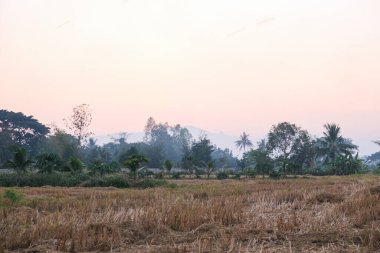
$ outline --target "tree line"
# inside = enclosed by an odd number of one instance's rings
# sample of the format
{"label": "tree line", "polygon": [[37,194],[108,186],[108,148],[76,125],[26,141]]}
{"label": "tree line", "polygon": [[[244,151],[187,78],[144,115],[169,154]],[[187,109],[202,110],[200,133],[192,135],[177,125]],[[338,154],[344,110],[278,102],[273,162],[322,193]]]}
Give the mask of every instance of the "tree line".
{"label": "tree line", "polygon": [[266,138],[254,145],[245,131],[235,143],[238,148],[244,152],[241,159],[236,158],[229,149],[222,149],[213,145],[206,135],[195,140],[187,129],[178,124],[158,123],[153,118],[149,118],[144,129],[145,134],[143,141],[132,143],[128,142],[128,136],[125,132],[121,134],[111,142],[100,146],[92,136],[90,129],[92,116],[88,105],[83,104],[74,108],[71,114],[64,120],[67,131],[54,126],[47,127],[31,116],[5,110],[0,110],[0,166],[22,173],[32,170],[41,173],[67,172],[76,173],[85,171],[89,173],[102,175],[119,172],[124,168],[128,168],[131,178],[143,177],[154,173],[160,176],[169,175],[179,177],[180,174],[188,174],[198,177],[216,175],[221,179],[233,174],[237,177],[243,176],[247,177],[259,175],[273,177],[286,176],[290,174],[343,175],[367,172],[368,168],[363,160],[359,158],[357,146],[353,144],[351,140],[342,136],[340,127],[336,124],[325,124],[323,136],[314,139],[305,129],[288,122],[282,122],[272,126]]}

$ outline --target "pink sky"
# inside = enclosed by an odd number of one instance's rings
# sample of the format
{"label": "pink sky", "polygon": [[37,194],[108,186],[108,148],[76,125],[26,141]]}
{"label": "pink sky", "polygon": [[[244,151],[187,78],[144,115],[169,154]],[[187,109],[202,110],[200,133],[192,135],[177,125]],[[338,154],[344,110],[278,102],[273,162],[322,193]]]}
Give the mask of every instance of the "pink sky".
{"label": "pink sky", "polygon": [[380,0],[332,0],[309,1],[299,0],[236,1],[224,0],[120,0],[114,1],[78,0],[66,1],[48,0],[0,0],[0,83],[1,91],[0,108],[27,113],[47,124],[54,122],[62,126],[62,118],[66,117],[75,105],[89,103],[93,112],[93,130],[97,135],[122,131],[141,131],[148,117],[153,116],[159,121],[165,121],[238,135],[243,131],[249,132],[254,140],[264,137],[271,125],[281,121],[289,121],[302,126],[315,135],[320,135],[326,122],[339,122],[345,136],[350,137],[359,145],[363,154],[375,152],[379,148],[370,141],[380,139],[380,107],[378,102],[380,93]]}

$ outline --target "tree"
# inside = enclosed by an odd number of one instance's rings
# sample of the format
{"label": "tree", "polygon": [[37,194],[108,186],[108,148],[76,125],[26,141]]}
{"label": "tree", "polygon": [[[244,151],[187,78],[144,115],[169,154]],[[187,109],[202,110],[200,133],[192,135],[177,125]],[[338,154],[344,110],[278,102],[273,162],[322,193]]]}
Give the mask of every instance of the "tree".
{"label": "tree", "polygon": [[248,148],[253,146],[252,142],[249,139],[249,135],[247,133],[243,132],[240,136],[240,139],[235,142],[235,144],[239,149],[239,150],[243,149],[244,153],[245,153],[247,146]]}
{"label": "tree", "polygon": [[117,162],[105,163],[100,160],[94,160],[89,167],[89,168],[93,175],[94,173],[95,175],[98,174],[102,175],[109,174],[115,172],[119,170],[119,167]]}
{"label": "tree", "polygon": [[37,148],[42,139],[49,133],[49,128],[42,124],[31,116],[27,116],[20,112],[16,113],[11,111],[4,110],[0,110],[0,138],[2,139],[0,142],[0,149],[4,150],[8,148],[12,145],[20,146],[26,149],[26,151],[33,155],[37,153]]}
{"label": "tree", "polygon": [[12,160],[8,160],[5,164],[4,166],[10,168],[14,169],[17,173],[25,173],[27,169],[33,162],[32,160],[27,158],[27,153],[25,148],[17,148],[14,153],[14,156]]}
{"label": "tree", "polygon": [[213,161],[209,161],[207,164],[206,171],[207,175],[207,179],[209,179],[210,176],[213,171],[214,171],[215,167],[215,162]]}
{"label": "tree", "polygon": [[294,146],[294,151],[289,158],[289,170],[294,174],[303,174],[305,171],[305,169],[315,169],[316,165],[316,153],[315,142],[308,133],[309,132],[301,130],[299,133],[299,137],[296,142]]}
{"label": "tree", "polygon": [[208,163],[212,160],[212,154],[215,149],[216,148],[212,145],[210,140],[206,137],[201,137],[198,141],[193,143],[191,147],[191,153],[192,161],[195,166],[202,167],[206,167]]}
{"label": "tree", "polygon": [[170,160],[175,164],[180,162],[183,155],[185,151],[186,146],[190,146],[191,139],[192,137],[188,129],[182,127],[178,124],[171,127],[168,123],[157,123],[151,116],[146,123],[145,129],[145,133],[144,140],[148,147],[145,152],[149,160],[149,165],[153,167],[160,167],[165,160]]}
{"label": "tree", "polygon": [[73,134],[77,139],[78,143],[77,142],[78,147],[82,146],[84,140],[93,134],[90,130],[89,132],[89,126],[91,125],[92,117],[91,113],[89,109],[89,105],[85,104],[82,104],[78,106],[73,108],[73,111],[71,115],[66,119],[64,119],[66,126]]}
{"label": "tree", "polygon": [[336,124],[324,124],[325,131],[323,132],[324,136],[318,139],[316,143],[317,151],[319,156],[323,158],[325,164],[329,163],[332,167],[332,170],[335,170],[335,162],[338,156],[347,156],[353,153],[358,147],[352,143],[351,139],[344,138],[341,134],[341,128]]}
{"label": "tree", "polygon": [[77,144],[77,139],[73,136],[67,133],[63,130],[58,128],[53,128],[53,134],[44,139],[44,140],[40,146],[40,152],[47,153],[52,153],[57,154],[62,161],[68,161],[72,157],[79,157],[79,152]]}
{"label": "tree", "polygon": [[171,161],[169,160],[165,160],[164,165],[164,169],[168,171],[169,175],[171,171],[171,170],[173,167],[173,165]]}
{"label": "tree", "polygon": [[44,153],[37,156],[36,159],[35,167],[42,173],[51,173],[54,171],[59,169],[62,165],[62,163],[58,155],[51,153]]}
{"label": "tree", "polygon": [[270,154],[266,148],[257,148],[257,149],[249,151],[247,154],[247,159],[249,164],[252,164],[257,174],[261,174],[263,178],[265,174],[269,175],[273,169],[274,167],[274,163],[272,159],[270,158]]}
{"label": "tree", "polygon": [[364,166],[363,160],[359,159],[358,152],[354,157],[352,154],[344,155],[339,155],[334,162],[335,166],[333,167],[331,172],[336,175],[348,175],[358,173],[361,171]]}
{"label": "tree", "polygon": [[124,165],[130,170],[132,178],[136,180],[137,178],[137,173],[142,163],[147,163],[148,161],[148,160],[144,155],[138,154],[137,154],[130,156],[124,163]]}
{"label": "tree", "polygon": [[67,166],[65,166],[65,168],[73,173],[78,173],[82,172],[83,168],[84,167],[82,162],[79,158],[75,157],[71,157],[68,162]]}
{"label": "tree", "polygon": [[292,124],[287,122],[283,122],[273,126],[268,135],[268,140],[267,147],[268,145],[268,150],[281,164],[283,175],[285,177],[287,173],[287,168],[289,164],[289,159],[292,154],[294,154],[300,142],[300,136],[308,133],[304,130],[302,130],[294,124]]}

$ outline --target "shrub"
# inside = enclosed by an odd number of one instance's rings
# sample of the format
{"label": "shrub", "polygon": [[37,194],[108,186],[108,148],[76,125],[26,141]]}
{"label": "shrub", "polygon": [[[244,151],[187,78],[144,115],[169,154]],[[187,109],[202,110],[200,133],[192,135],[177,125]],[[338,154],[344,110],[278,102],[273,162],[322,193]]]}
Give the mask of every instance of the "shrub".
{"label": "shrub", "polygon": [[220,171],[217,175],[217,179],[221,180],[228,179],[228,173],[224,171]]}
{"label": "shrub", "polygon": [[239,173],[235,173],[233,176],[234,179],[240,179],[241,178],[241,174]]}
{"label": "shrub", "polygon": [[6,190],[3,194],[3,198],[8,200],[12,203],[17,203],[19,202],[23,199],[23,195],[15,190],[13,189],[10,189]]}
{"label": "shrub", "polygon": [[273,170],[269,173],[269,177],[273,179],[278,179],[282,176],[281,175],[278,171],[274,170]]}
{"label": "shrub", "polygon": [[179,173],[174,173],[172,176],[173,179],[180,179],[181,178],[181,174]]}
{"label": "shrub", "polygon": [[130,186],[128,179],[120,175],[111,175],[109,176],[97,177],[93,177],[83,183],[82,182],[82,186],[87,187],[110,187],[125,188],[129,188]]}
{"label": "shrub", "polygon": [[164,177],[163,173],[161,171],[160,173],[154,174],[154,178],[157,179],[163,179]]}
{"label": "shrub", "polygon": [[168,183],[164,180],[158,179],[144,179],[139,181],[133,182],[132,186],[137,188],[141,188],[141,189],[157,187],[166,185]]}

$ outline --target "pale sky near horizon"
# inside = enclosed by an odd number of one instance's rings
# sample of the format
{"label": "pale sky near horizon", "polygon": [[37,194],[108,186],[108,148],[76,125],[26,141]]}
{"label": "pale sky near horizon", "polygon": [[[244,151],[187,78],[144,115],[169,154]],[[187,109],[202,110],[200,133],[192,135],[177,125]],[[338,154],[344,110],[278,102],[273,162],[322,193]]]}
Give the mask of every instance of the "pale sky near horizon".
{"label": "pale sky near horizon", "polygon": [[74,106],[84,103],[90,104],[93,114],[92,130],[97,134],[142,131],[148,117],[153,116],[157,121],[192,125],[212,131],[237,135],[246,130],[255,141],[263,137],[273,124],[283,121],[293,122],[319,137],[322,133],[324,123],[333,122],[340,124],[345,137],[350,137],[360,146],[361,154],[370,154],[380,149],[370,141],[380,139],[380,107],[378,102],[380,93],[380,0],[321,0],[317,1],[293,0],[248,0],[242,1],[218,0],[38,0],[0,0],[0,108],[32,115],[45,124],[53,122],[63,126],[62,119],[69,115]]}

